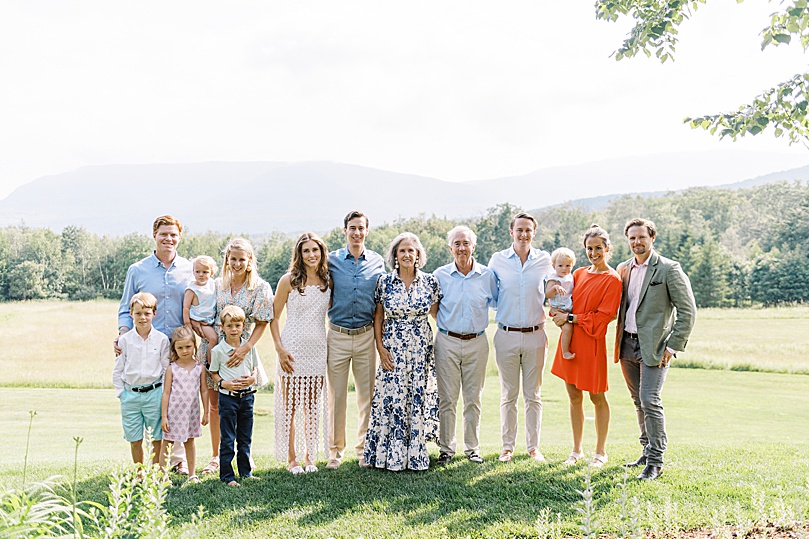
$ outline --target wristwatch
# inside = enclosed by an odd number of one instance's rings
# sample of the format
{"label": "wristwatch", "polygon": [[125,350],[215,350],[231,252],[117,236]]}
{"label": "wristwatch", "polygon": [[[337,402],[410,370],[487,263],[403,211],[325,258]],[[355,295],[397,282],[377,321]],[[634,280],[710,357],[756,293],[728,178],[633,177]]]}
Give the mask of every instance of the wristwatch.
{"label": "wristwatch", "polygon": [[568,313],[567,318],[567,322],[572,324],[573,322],[574,324],[574,316],[572,313]]}

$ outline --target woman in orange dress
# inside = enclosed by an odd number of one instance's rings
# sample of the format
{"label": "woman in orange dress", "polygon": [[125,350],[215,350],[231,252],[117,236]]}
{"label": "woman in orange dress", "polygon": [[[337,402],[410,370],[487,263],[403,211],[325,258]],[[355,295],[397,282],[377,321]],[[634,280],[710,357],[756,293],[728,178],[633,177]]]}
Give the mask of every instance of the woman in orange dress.
{"label": "woman in orange dress", "polygon": [[[583,392],[587,391],[594,405],[597,441],[591,466],[602,467],[608,461],[605,448],[611,411],[606,396],[608,384],[606,334],[609,323],[616,318],[620,305],[622,290],[622,282],[618,273],[607,264],[610,254],[610,241],[607,232],[597,225],[593,225],[584,235],[584,246],[591,266],[579,268],[574,272],[573,305],[571,313],[559,312],[552,318],[559,327],[568,322],[574,326],[569,350],[576,355],[571,359],[563,359],[561,343],[557,348],[556,354],[551,372],[565,381],[570,403],[570,413],[573,435],[573,451],[564,464],[572,465],[584,457],[582,444],[584,425]],[[552,297],[558,292],[552,284],[547,291],[548,297]]]}

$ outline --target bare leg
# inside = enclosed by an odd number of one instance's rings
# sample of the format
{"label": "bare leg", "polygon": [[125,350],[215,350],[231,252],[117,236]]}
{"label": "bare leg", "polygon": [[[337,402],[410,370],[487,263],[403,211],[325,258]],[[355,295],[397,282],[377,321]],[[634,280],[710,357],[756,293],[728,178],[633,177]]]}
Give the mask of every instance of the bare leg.
{"label": "bare leg", "polygon": [[210,365],[211,359],[211,352],[215,345],[218,341],[218,336],[215,330],[212,326],[201,324],[202,332],[205,338],[209,344],[207,348],[207,356],[208,357],[204,358],[206,365]]}
{"label": "bare leg", "polygon": [[566,383],[566,387],[569,398],[570,415],[573,437],[573,452],[583,455],[583,448],[582,446],[584,423],[583,398],[582,391],[578,389],[572,384]]}
{"label": "bare leg", "polygon": [[163,444],[159,453],[159,465],[161,469],[165,469],[166,462],[171,452],[173,446],[173,442],[166,440],[161,443]]}
{"label": "bare leg", "polygon": [[596,449],[596,453],[602,455],[606,455],[606,449],[605,449],[610,419],[610,410],[605,391],[601,393],[590,394],[590,399],[593,403],[595,407],[595,422],[597,438]]}
{"label": "bare leg", "polygon": [[561,333],[561,340],[562,354],[564,359],[570,360],[575,358],[575,353],[570,353],[570,344],[573,332],[573,325],[569,323],[565,323],[564,325],[560,327]]}
{"label": "bare leg", "polygon": [[196,457],[195,438],[190,438],[184,442],[184,446],[186,451],[186,456],[189,473],[189,477],[196,476]]}
{"label": "bare leg", "polygon": [[209,425],[212,447],[212,457],[219,457],[220,437],[220,430],[219,415],[218,400],[219,392],[215,389],[209,389],[209,402],[210,408]]}
{"label": "bare leg", "polygon": [[[160,464],[161,455],[162,449],[162,441],[152,441],[153,447],[152,463],[156,465]],[[142,456],[140,460],[143,460]]]}
{"label": "bare leg", "polygon": [[134,442],[130,442],[130,448],[132,457],[134,463],[138,463],[142,464],[144,460],[143,441],[142,439]]}

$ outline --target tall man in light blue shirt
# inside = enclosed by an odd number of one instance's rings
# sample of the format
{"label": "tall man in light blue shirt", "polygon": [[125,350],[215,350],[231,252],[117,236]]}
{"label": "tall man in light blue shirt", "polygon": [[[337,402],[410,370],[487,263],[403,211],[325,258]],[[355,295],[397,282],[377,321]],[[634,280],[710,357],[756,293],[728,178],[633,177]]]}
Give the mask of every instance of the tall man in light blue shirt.
{"label": "tall man in light blue shirt", "polygon": [[532,247],[531,243],[536,232],[537,222],[533,215],[520,211],[510,222],[510,234],[514,242],[510,248],[493,254],[488,266],[495,273],[498,289],[496,318],[498,329],[494,338],[495,354],[501,385],[501,403],[500,408],[501,422],[502,450],[499,460],[506,463],[512,459],[516,441],[517,423],[517,403],[521,377],[525,406],[526,440],[528,453],[536,462],[544,462],[545,458],[539,450],[542,415],[541,386],[547,348],[547,337],[544,330],[545,317],[544,304],[544,280],[552,270],[550,255],[546,252]]}
{"label": "tall man in light blue shirt", "polygon": [[329,320],[327,368],[330,419],[329,424],[329,458],[326,468],[334,469],[340,466],[346,444],[346,416],[349,368],[353,373],[359,414],[358,425],[358,440],[355,450],[361,467],[365,465],[363,457],[366,433],[370,416],[376,369],[376,352],[374,340],[373,321],[375,308],[374,295],[378,278],[385,273],[384,261],[380,255],[365,248],[364,242],[368,232],[368,219],[362,212],[352,211],[344,218],[344,231],[347,241],[347,246],[329,254],[329,269],[333,284],[332,304],[328,312]]}
{"label": "tall man in light blue shirt", "polygon": [[153,237],[155,241],[155,249],[151,255],[131,265],[128,269],[118,313],[119,335],[132,329],[132,320],[129,310],[129,303],[132,296],[140,292],[148,292],[157,298],[157,310],[153,322],[153,327],[170,338],[175,328],[183,325],[182,309],[184,293],[193,273],[191,262],[177,254],[177,247],[181,239],[182,227],[180,221],[168,214],[157,218],[153,224]]}
{"label": "tall man in light blue shirt", "polygon": [[[188,283],[192,280],[193,270],[190,262],[177,254],[177,247],[181,239],[182,227],[180,221],[168,214],[156,218],[153,224],[153,237],[155,241],[155,249],[151,255],[131,265],[127,273],[118,314],[119,335],[128,332],[133,325],[129,304],[132,296],[140,292],[148,292],[157,298],[157,307],[152,326],[170,339],[173,332],[176,328],[183,325],[183,298]],[[173,444],[171,463],[178,472],[187,474],[187,466],[185,462],[185,452],[183,444]],[[116,354],[120,353],[115,340]]]}
{"label": "tall man in light blue shirt", "polygon": [[454,257],[454,261],[435,270],[433,274],[438,280],[444,295],[440,303],[436,316],[438,331],[435,342],[436,369],[438,386],[440,427],[439,440],[440,453],[438,463],[442,465],[450,462],[455,453],[456,445],[456,412],[459,393],[463,389],[463,423],[465,454],[470,462],[482,463],[478,441],[481,407],[481,398],[486,372],[489,350],[488,339],[485,332],[489,322],[488,308],[496,303],[497,285],[494,273],[476,261],[472,256],[476,246],[476,234],[466,226],[457,226],[448,232],[449,247]]}

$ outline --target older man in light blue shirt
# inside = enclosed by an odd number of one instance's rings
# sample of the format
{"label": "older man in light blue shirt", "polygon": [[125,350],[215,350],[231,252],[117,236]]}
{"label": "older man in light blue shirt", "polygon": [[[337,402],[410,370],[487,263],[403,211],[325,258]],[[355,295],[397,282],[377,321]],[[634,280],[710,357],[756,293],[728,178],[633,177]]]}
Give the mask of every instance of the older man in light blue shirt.
{"label": "older man in light blue shirt", "polygon": [[509,230],[514,242],[510,248],[493,254],[488,266],[495,274],[498,288],[496,320],[498,327],[494,340],[496,362],[498,366],[501,386],[501,402],[500,406],[502,449],[499,460],[506,463],[512,459],[516,441],[517,423],[517,403],[521,377],[525,404],[526,440],[528,453],[537,462],[544,462],[544,457],[539,449],[542,415],[541,386],[547,347],[547,337],[544,330],[545,315],[544,308],[544,280],[553,268],[549,253],[532,247],[531,243],[536,231],[537,223],[533,216],[521,211],[511,221]]}
{"label": "older man in light blue shirt", "polygon": [[481,408],[481,398],[485,377],[489,351],[488,339],[485,332],[489,322],[488,308],[496,303],[497,285],[493,272],[476,261],[472,256],[476,246],[476,234],[466,226],[457,226],[448,233],[449,248],[454,257],[454,261],[435,270],[434,275],[440,283],[444,296],[440,303],[436,316],[438,331],[435,342],[436,369],[438,386],[440,427],[439,440],[440,451],[438,464],[442,465],[450,462],[455,453],[456,445],[456,412],[459,393],[463,389],[463,425],[465,454],[470,462],[482,463],[478,443]]}

